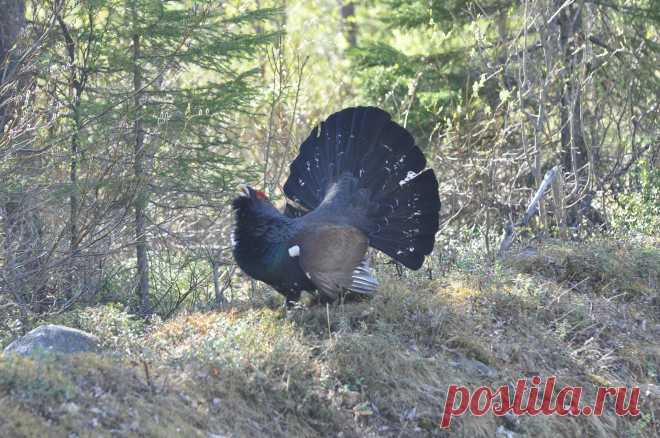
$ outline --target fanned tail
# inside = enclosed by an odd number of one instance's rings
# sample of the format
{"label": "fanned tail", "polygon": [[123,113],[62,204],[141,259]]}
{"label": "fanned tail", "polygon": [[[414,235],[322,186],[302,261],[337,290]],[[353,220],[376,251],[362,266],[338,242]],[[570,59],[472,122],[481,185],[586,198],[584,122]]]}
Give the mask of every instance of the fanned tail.
{"label": "fanned tail", "polygon": [[358,180],[358,188],[365,189],[369,197],[367,216],[369,225],[365,231],[368,235],[370,244],[411,269],[418,269],[422,265],[425,255],[431,254],[439,224],[440,201],[438,194],[438,182],[432,169],[425,169],[426,159],[410,134],[402,127],[392,121],[389,114],[375,107],[358,107],[345,109],[332,115],[320,127],[315,127],[301,146],[299,155],[290,165],[290,175],[284,187],[285,194],[289,199],[286,212],[292,216],[301,216],[317,207],[324,198],[330,186],[341,175],[349,173]]}

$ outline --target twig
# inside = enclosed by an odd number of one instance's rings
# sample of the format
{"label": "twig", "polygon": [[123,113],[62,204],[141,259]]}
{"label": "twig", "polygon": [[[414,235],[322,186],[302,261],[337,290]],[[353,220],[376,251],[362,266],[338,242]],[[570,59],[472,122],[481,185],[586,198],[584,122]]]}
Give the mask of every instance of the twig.
{"label": "twig", "polygon": [[538,204],[546,192],[546,190],[554,181],[558,173],[559,166],[555,166],[545,174],[544,178],[526,210],[525,214],[521,220],[516,224],[509,222],[505,223],[504,231],[498,252],[500,257],[511,245],[515,236],[515,227],[527,225],[529,221],[538,210]]}

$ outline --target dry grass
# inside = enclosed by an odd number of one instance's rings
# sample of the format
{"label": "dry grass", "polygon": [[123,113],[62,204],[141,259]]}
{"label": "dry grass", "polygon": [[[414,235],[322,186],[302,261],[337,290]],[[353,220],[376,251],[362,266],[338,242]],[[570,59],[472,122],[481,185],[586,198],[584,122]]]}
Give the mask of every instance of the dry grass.
{"label": "dry grass", "polygon": [[[655,243],[598,242],[580,246],[552,242],[510,257],[506,262],[485,267],[479,275],[459,272],[435,281],[382,281],[387,285],[375,298],[368,302],[304,309],[286,315],[279,307],[237,308],[228,312],[187,314],[122,336],[115,333],[109,344],[129,353],[110,355],[84,355],[39,362],[23,359],[0,359],[0,410],[0,436],[65,436],[76,430],[80,436],[208,436],[212,434],[231,436],[447,436],[496,436],[499,425],[522,436],[659,436],[660,400],[642,396],[642,418],[615,417],[609,405],[603,417],[524,416],[515,424],[489,414],[456,418],[449,431],[437,428],[448,384],[501,386],[522,377],[557,375],[559,384],[582,385],[588,399],[594,395],[596,385],[658,385],[660,365],[658,293],[660,250]],[[108,327],[131,326],[93,322],[104,314],[96,309],[84,328],[100,327],[100,337]]]}

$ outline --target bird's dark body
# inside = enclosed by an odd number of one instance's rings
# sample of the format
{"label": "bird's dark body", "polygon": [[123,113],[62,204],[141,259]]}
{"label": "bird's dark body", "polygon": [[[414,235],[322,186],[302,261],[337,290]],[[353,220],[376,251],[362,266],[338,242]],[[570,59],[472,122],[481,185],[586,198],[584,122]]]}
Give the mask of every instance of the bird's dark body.
{"label": "bird's dark body", "polygon": [[[355,184],[354,178],[348,174],[343,176],[329,193],[326,200],[316,209],[301,217],[286,217],[269,204],[264,204],[260,210],[261,214],[244,217],[237,216],[237,225],[234,232],[234,256],[238,264],[245,273],[258,280],[268,284],[284,295],[291,301],[296,301],[300,296],[301,290],[312,291],[317,287],[308,278],[297,259],[289,255],[288,248],[300,243],[302,235],[313,233],[321,226],[333,225],[351,227],[356,224],[361,224],[364,229],[367,223],[367,200],[364,192],[360,193],[351,190],[350,186]],[[250,210],[241,209],[240,203],[248,201],[243,196],[235,200],[234,206],[237,212]]]}
{"label": "bird's dark body", "polygon": [[250,188],[246,196],[235,198],[233,205],[236,217],[233,252],[237,263],[246,274],[270,285],[287,297],[287,301],[297,301],[302,290],[312,291],[318,289],[329,300],[348,290],[370,294],[378,283],[361,267],[368,245],[379,249],[410,268],[417,269],[432,249],[438,226],[439,201],[436,178],[431,169],[424,170],[426,160],[407,131],[391,121],[388,114],[376,108],[348,108],[333,115],[319,129],[315,128],[301,147],[300,154],[291,165],[291,173],[284,188],[289,202],[284,214]]}
{"label": "bird's dark body", "polygon": [[[237,216],[237,224],[233,238],[235,242],[233,251],[235,259],[243,271],[251,277],[268,284],[291,299],[298,299],[302,290],[314,290],[314,286],[304,273],[297,260],[289,256],[288,252],[289,244],[297,233],[303,229],[303,225],[296,218],[287,218],[273,208],[266,206],[261,215],[241,219]],[[240,203],[249,202],[247,198],[238,198],[234,202],[234,207],[239,211],[249,211],[240,209]]]}

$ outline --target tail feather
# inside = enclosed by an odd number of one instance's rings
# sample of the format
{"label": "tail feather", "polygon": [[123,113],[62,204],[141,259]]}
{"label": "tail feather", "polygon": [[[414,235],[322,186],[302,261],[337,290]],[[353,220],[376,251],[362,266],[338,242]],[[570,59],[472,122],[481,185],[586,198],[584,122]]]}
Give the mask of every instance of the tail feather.
{"label": "tail feather", "polygon": [[362,263],[355,268],[352,277],[352,281],[349,290],[356,293],[363,294],[371,294],[379,288],[379,284],[374,275],[373,271],[370,267],[366,258]]}
{"label": "tail feather", "polygon": [[349,108],[332,115],[318,127],[314,128],[306,140],[301,144],[299,155],[290,165],[290,175],[284,187],[286,196],[309,210],[316,208],[323,199],[330,183],[334,182],[342,173],[348,172],[356,176],[367,175],[365,165],[378,167],[378,160],[365,161],[366,154],[379,147],[379,137],[385,126],[391,122],[389,114],[377,108],[368,107]]}
{"label": "tail feather", "polygon": [[392,123],[400,132],[396,132],[390,127],[384,132],[378,145],[364,157],[364,177],[361,185],[372,190],[372,193],[377,193],[376,201],[389,197],[391,193],[399,190],[401,186],[400,182],[406,179],[410,172],[417,173],[426,167],[426,160],[420,149],[415,146],[411,136],[402,128]]}
{"label": "tail feather", "polygon": [[369,194],[368,231],[370,245],[382,251],[411,269],[419,269],[426,255],[432,252],[435,234],[438,229],[438,216],[440,205],[437,180],[432,170],[425,170],[426,160],[422,152],[415,144],[413,137],[402,127],[392,121],[388,113],[372,106],[346,109],[332,115],[319,127],[315,127],[301,146],[299,155],[290,166],[290,176],[284,187],[285,195],[294,203],[287,206],[288,215],[299,216],[317,207],[324,198],[330,186],[341,174],[350,173],[357,179],[359,188],[365,188]]}
{"label": "tail feather", "polygon": [[438,184],[433,170],[427,169],[403,184],[400,190],[384,200],[376,211],[369,215],[373,220],[374,228],[369,235],[370,245],[382,251],[411,269],[419,269],[424,261],[424,257],[432,252],[435,241],[435,235],[439,226],[439,214],[440,202],[438,194]]}

